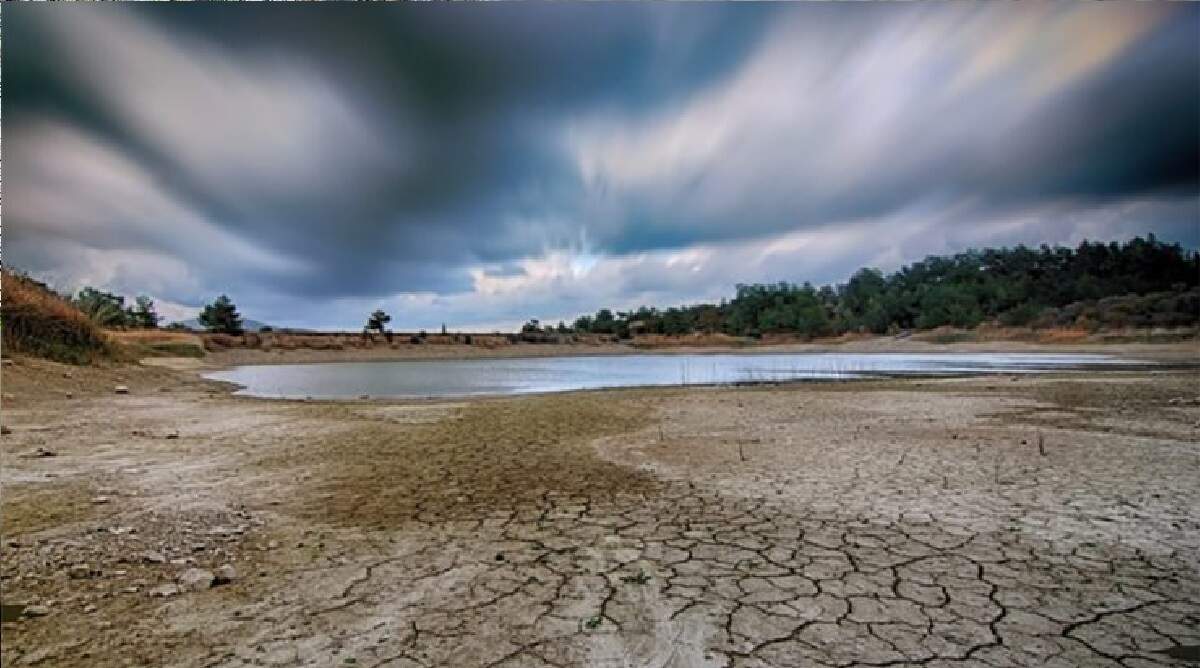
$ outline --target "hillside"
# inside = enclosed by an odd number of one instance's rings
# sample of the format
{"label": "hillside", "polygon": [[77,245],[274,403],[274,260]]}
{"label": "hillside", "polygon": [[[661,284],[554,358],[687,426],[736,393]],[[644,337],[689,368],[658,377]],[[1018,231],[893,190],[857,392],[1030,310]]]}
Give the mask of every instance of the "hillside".
{"label": "hillside", "polygon": [[0,274],[2,293],[0,297],[0,317],[3,327],[0,343],[5,356],[14,353],[23,353],[71,364],[85,364],[102,357],[110,357],[115,350],[104,333],[71,303],[38,281],[4,270]]}

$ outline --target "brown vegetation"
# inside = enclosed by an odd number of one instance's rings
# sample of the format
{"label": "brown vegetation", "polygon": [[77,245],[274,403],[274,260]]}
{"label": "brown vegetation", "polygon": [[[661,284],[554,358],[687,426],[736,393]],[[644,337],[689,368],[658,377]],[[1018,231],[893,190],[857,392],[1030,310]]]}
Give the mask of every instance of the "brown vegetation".
{"label": "brown vegetation", "polygon": [[[739,347],[747,344],[747,339],[722,333],[695,333],[686,335],[663,335],[655,334],[639,335],[633,338],[632,343],[633,347],[648,349],[685,347]],[[764,339],[763,343],[770,343]]]}
{"label": "brown vegetation", "polygon": [[113,349],[103,332],[72,304],[42,284],[27,277],[4,271],[0,275],[2,282],[2,302],[0,306],[0,317],[3,323],[3,354],[23,353],[73,364],[86,364],[99,357],[111,356]]}

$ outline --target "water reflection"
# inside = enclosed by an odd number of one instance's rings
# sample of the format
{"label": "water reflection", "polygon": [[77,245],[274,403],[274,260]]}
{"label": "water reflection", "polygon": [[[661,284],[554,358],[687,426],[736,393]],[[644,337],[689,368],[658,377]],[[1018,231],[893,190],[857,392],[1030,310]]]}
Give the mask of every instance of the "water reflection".
{"label": "water reflection", "polygon": [[486,394],[516,394],[618,387],[772,382],[811,379],[847,379],[878,376],[912,376],[1005,373],[1101,368],[1129,364],[1125,360],[1105,355],[1081,354],[850,354],[830,353],[822,354],[663,354],[456,360],[418,360],[394,362],[359,362],[244,366],[209,374],[209,378],[234,382],[245,387],[238,394],[284,398],[353,398],[364,394],[376,397],[441,397]]}

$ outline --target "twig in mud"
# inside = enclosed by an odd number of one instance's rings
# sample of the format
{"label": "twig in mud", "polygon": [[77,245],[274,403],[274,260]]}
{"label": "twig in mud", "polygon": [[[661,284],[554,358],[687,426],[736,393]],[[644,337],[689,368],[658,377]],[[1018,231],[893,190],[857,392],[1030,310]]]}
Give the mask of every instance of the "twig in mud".
{"label": "twig in mud", "polygon": [[1039,451],[1042,456],[1046,456],[1046,452],[1044,444],[1044,437],[1040,432],[1038,435],[1038,447]]}

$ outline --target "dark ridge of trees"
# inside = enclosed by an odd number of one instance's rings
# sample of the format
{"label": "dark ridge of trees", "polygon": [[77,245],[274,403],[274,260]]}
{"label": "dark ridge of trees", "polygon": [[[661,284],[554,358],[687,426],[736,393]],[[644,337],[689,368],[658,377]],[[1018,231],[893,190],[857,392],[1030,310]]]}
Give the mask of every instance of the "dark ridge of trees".
{"label": "dark ridge of trees", "polygon": [[870,268],[859,269],[846,283],[819,287],[786,283],[738,285],[733,300],[663,309],[644,306],[628,313],[602,309],[593,316],[584,315],[574,322],[574,331],[629,336],[632,323],[637,331],[653,334],[677,335],[701,332],[753,337],[768,333],[790,333],[811,337],[856,332],[884,333],[949,326],[969,329],[989,320],[1008,326],[1188,326],[1200,323],[1200,254],[1184,250],[1179,244],[1165,244],[1151,235],[1121,243],[1082,242],[1076,249],[1046,246],[972,250],[950,256],[931,256],[889,274]]}

